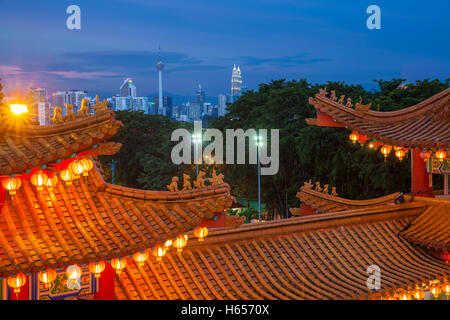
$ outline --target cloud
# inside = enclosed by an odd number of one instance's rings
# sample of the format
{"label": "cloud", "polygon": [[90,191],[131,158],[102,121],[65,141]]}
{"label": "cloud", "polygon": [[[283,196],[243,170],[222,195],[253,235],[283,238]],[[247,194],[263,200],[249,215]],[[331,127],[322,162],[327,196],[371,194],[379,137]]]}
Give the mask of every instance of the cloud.
{"label": "cloud", "polygon": [[4,65],[0,65],[0,76],[13,76],[22,74],[22,68],[18,66],[12,66]]}
{"label": "cloud", "polygon": [[242,62],[243,65],[252,66],[266,65],[270,65],[284,67],[295,65],[313,64],[323,62],[331,61],[331,59],[322,58],[308,59],[303,55],[297,55],[295,56],[291,56],[272,58],[260,58],[252,56],[244,56],[239,58]]}
{"label": "cloud", "polygon": [[47,74],[55,75],[70,79],[91,79],[109,77],[115,77],[120,76],[116,73],[112,72],[105,71],[107,72],[90,72],[68,71],[50,71],[52,72],[47,72]]}

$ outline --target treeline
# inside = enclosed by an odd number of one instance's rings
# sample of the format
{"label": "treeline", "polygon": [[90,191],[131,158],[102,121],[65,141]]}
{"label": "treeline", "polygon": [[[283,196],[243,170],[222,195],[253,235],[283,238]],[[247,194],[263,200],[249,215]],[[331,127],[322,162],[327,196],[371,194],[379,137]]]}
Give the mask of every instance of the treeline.
{"label": "treeline", "polygon": [[[420,81],[400,87],[404,79],[395,79],[388,81],[378,80],[379,90],[367,91],[360,85],[349,85],[342,82],[328,82],[324,84],[311,84],[304,79],[297,81],[276,80],[268,84],[261,84],[257,91],[247,91],[238,100],[228,107],[228,113],[223,117],[208,119],[206,127],[217,128],[223,132],[227,129],[280,129],[280,166],[278,174],[273,176],[262,176],[261,183],[263,200],[271,213],[288,216],[287,208],[299,206],[299,202],[295,195],[306,180],[319,181],[323,185],[335,186],[340,196],[355,199],[367,199],[398,191],[410,192],[410,158],[398,161],[393,154],[385,162],[381,153],[351,143],[348,138],[351,130],[343,128],[332,128],[308,126],[304,118],[316,118],[316,112],[308,102],[308,98],[315,95],[320,88],[327,87],[328,91],[335,90],[338,96],[345,95],[355,102],[362,98],[364,104],[372,103],[372,110],[383,111],[393,111],[408,107],[420,102],[449,87],[450,78],[443,82],[437,79]],[[141,188],[165,190],[172,176],[182,176],[182,172],[188,172],[195,178],[195,166],[177,166],[172,163],[170,158],[172,147],[177,143],[170,141],[171,133],[177,128],[183,127],[192,132],[192,124],[174,121],[162,116],[147,115],[138,112],[118,111],[115,116],[125,124],[113,140],[123,144],[122,149],[113,157],[104,157],[102,160],[107,178],[111,176],[110,167],[111,159],[116,160],[115,183]],[[226,182],[230,184],[233,195],[240,197],[257,198],[257,165],[215,165],[216,169],[224,173]],[[210,166],[202,164],[201,169],[210,170]],[[436,188],[441,188],[438,178]]]}

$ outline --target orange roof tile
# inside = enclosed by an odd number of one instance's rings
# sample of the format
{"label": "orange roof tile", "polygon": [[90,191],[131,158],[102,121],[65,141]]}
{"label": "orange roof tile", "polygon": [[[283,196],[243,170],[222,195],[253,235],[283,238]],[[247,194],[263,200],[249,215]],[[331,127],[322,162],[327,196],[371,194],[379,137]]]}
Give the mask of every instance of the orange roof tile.
{"label": "orange roof tile", "polygon": [[377,296],[365,286],[368,278],[367,266],[378,265],[382,271],[381,292],[399,288],[408,288],[428,280],[441,279],[450,274],[450,268],[442,261],[409,243],[398,235],[412,219],[426,209],[427,205],[420,201],[392,206],[382,206],[356,211],[341,212],[247,225],[233,229],[211,230],[210,235],[202,242],[191,241],[180,256],[171,250],[164,256],[160,266],[154,260],[148,260],[144,267],[138,268],[132,260],[120,277],[116,275],[115,294],[118,299],[325,299],[364,299]]}

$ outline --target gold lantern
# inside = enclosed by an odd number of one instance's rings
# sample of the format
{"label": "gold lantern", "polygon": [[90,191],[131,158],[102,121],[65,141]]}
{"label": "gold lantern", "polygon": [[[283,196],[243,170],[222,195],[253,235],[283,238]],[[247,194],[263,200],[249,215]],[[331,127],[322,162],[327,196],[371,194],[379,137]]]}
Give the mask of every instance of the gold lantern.
{"label": "gold lantern", "polygon": [[30,180],[33,185],[37,188],[37,190],[41,191],[48,181],[48,176],[44,173],[41,171],[37,171],[32,175]]}
{"label": "gold lantern", "polygon": [[61,179],[66,182],[67,185],[71,185],[72,183],[72,179],[73,181],[75,177],[71,170],[67,169],[65,169],[61,171],[60,174]]}
{"label": "gold lantern", "polygon": [[83,176],[88,176],[88,172],[93,168],[93,161],[91,159],[87,158],[84,158],[79,161],[82,164],[83,168]]}
{"label": "gold lantern", "polygon": [[115,258],[111,260],[111,265],[113,269],[115,269],[117,274],[120,275],[122,271],[126,266],[127,264],[126,258]]}
{"label": "gold lantern", "polygon": [[52,283],[53,283],[57,276],[57,272],[53,269],[47,269],[47,270],[39,272],[38,275],[39,280],[43,283],[44,283],[45,288],[50,288]]}
{"label": "gold lantern", "polygon": [[160,262],[161,261],[163,256],[165,255],[167,251],[167,247],[163,246],[162,246],[159,244],[157,244],[152,252],[152,254],[156,257],[156,261]]}
{"label": "gold lantern", "polygon": [[19,273],[13,276],[9,276],[7,279],[7,282],[8,286],[14,289],[14,293],[18,294],[20,291],[21,287],[22,287],[25,285],[26,281],[26,275],[22,273]]}
{"label": "gold lantern", "polygon": [[105,269],[105,262],[103,261],[99,261],[97,262],[90,262],[88,266],[90,272],[94,274],[95,278],[99,278],[101,274]]}
{"label": "gold lantern", "polygon": [[15,195],[17,190],[21,187],[22,183],[21,179],[17,177],[11,177],[3,179],[2,184],[4,188],[4,189],[9,191],[10,195]]}
{"label": "gold lantern", "polygon": [[197,227],[193,232],[195,237],[196,236],[199,240],[200,242],[204,240],[204,239],[208,234],[208,228],[206,227]]}
{"label": "gold lantern", "polygon": [[183,235],[178,235],[176,239],[173,244],[174,247],[177,248],[177,251],[180,255],[182,251],[182,248],[186,246],[187,240],[185,236]]}
{"label": "gold lantern", "polygon": [[146,260],[148,259],[149,255],[147,251],[143,251],[139,252],[136,252],[133,256],[133,258],[138,265],[138,267],[140,267],[144,266]]}
{"label": "gold lantern", "polygon": [[440,150],[436,151],[435,155],[437,159],[439,159],[441,161],[446,158],[447,154],[448,153],[444,150]]}

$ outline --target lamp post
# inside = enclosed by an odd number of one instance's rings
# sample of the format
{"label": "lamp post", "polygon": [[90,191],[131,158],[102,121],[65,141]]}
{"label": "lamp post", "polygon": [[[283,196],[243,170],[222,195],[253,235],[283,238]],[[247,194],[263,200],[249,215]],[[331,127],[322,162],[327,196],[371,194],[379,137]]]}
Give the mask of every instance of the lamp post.
{"label": "lamp post", "polygon": [[192,137],[194,145],[194,149],[197,167],[197,177],[198,179],[199,167],[199,163],[198,148],[200,144],[201,146],[202,140],[201,134],[193,134]]}
{"label": "lamp post", "polygon": [[259,222],[261,222],[261,199],[260,180],[260,146],[262,146],[262,140],[260,136],[255,136],[255,142],[257,149],[257,156],[258,176],[258,214]]}

